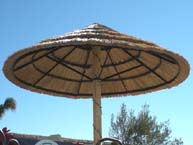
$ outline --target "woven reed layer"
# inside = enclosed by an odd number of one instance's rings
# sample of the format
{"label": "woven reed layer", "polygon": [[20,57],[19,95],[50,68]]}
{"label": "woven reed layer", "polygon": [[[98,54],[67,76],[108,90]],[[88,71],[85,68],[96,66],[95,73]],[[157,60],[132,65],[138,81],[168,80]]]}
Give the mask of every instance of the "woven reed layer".
{"label": "woven reed layer", "polygon": [[[88,98],[92,97],[92,84],[93,80],[100,80],[102,97],[111,97],[142,94],[171,87],[177,85],[187,78],[190,68],[188,63],[182,56],[160,47],[154,43],[142,40],[132,36],[125,35],[105,26],[98,24],[92,24],[86,28],[65,34],[62,36],[47,39],[31,47],[17,52],[8,58],[4,66],[4,73],[8,79],[17,85],[23,88],[38,92],[52,95],[63,96],[71,98]],[[96,72],[93,72],[93,58],[94,54],[97,58],[101,67],[98,67]],[[99,53],[95,54],[93,49],[100,49]]]}

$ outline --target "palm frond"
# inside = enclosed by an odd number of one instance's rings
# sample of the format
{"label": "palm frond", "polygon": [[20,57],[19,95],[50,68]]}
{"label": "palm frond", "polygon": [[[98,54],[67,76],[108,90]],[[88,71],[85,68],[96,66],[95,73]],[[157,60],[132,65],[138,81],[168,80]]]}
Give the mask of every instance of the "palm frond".
{"label": "palm frond", "polygon": [[16,101],[12,98],[7,98],[4,103],[4,108],[7,109],[15,110],[16,108]]}

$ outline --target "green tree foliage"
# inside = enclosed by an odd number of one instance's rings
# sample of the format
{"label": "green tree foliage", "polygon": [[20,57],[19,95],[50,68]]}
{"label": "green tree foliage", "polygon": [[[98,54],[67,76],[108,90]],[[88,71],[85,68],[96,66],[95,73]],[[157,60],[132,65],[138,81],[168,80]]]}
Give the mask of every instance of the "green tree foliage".
{"label": "green tree foliage", "polygon": [[124,145],[183,145],[183,141],[180,139],[176,139],[176,137],[173,141],[171,135],[171,130],[169,127],[169,121],[167,121],[159,123],[157,122],[156,117],[151,116],[149,112],[149,107],[148,105],[144,105],[136,117],[133,110],[127,111],[126,106],[125,104],[122,104],[120,112],[117,116],[115,121],[114,113],[113,115],[112,113],[111,120],[111,124],[109,132],[109,136],[111,137],[115,137],[121,140]]}
{"label": "green tree foliage", "polygon": [[11,110],[15,110],[16,108],[16,101],[12,98],[7,98],[3,104],[0,104],[0,120],[2,118],[5,112],[5,111],[10,109]]}

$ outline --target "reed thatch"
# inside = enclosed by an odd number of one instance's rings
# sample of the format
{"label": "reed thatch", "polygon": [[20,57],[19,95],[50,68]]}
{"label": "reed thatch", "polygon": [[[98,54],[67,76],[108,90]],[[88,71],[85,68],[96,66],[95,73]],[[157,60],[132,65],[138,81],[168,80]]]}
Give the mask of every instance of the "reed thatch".
{"label": "reed thatch", "polygon": [[[102,97],[110,97],[126,95],[133,95],[142,94],[175,86],[185,80],[189,73],[190,68],[188,63],[182,56],[160,47],[154,43],[142,40],[132,36],[125,35],[105,26],[98,24],[92,24],[86,28],[65,34],[62,36],[47,39],[31,47],[17,52],[8,58],[4,66],[4,73],[8,79],[17,85],[23,88],[37,92],[48,94],[73,98],[88,98],[92,97],[92,84],[93,80],[99,80],[101,84],[101,93]],[[94,55],[97,58],[99,65],[96,70],[93,74],[93,59]],[[98,49],[98,53],[95,53],[94,49]]]}

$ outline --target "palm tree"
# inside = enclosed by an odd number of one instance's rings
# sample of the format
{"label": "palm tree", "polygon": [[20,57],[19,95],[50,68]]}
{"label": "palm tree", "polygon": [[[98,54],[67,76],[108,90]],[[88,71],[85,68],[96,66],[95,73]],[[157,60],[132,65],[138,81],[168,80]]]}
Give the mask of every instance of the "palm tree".
{"label": "palm tree", "polygon": [[5,104],[0,104],[0,120],[2,118],[5,112],[5,111],[10,109],[11,110],[15,110],[16,108],[16,101],[12,98],[7,98],[4,103]]}

